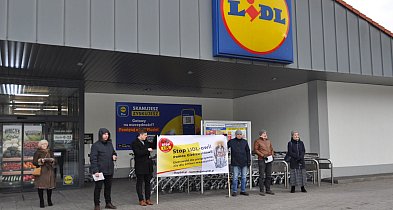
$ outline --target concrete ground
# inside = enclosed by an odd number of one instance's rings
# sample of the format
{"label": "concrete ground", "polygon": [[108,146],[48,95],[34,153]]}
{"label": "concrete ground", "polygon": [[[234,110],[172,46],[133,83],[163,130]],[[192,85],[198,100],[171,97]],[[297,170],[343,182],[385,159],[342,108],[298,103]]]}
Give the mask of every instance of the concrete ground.
{"label": "concrete ground", "polygon": [[[159,194],[159,205],[144,207],[137,205],[137,198],[135,188],[135,181],[131,181],[124,179],[116,179],[113,184],[112,199],[114,204],[120,209],[166,209],[170,210],[174,209],[178,210],[189,209],[223,209],[227,210],[232,209],[338,209],[393,209],[393,179],[381,179],[369,181],[340,184],[331,185],[327,183],[322,183],[321,187],[311,184],[307,187],[308,193],[297,192],[292,194],[281,185],[272,186],[272,190],[276,192],[276,195],[259,196],[257,187],[250,191],[250,196],[227,197],[228,192],[223,190],[206,191],[203,195],[197,192],[193,192],[189,194],[185,193]],[[54,190],[53,197],[54,206],[43,208],[50,210],[69,210],[94,209],[93,196],[94,184],[90,183],[82,189],[68,190]],[[5,210],[13,210],[40,209],[39,206],[38,196],[36,192],[24,192],[26,193],[6,194],[0,194],[0,209]],[[155,193],[152,198],[155,203],[156,199]]]}

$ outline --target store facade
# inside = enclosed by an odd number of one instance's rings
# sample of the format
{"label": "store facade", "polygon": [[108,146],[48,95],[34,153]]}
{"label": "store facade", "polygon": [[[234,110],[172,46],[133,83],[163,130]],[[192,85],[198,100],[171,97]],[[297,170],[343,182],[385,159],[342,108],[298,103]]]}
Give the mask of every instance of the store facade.
{"label": "store facade", "polygon": [[[33,84],[33,88],[23,93],[38,94],[37,87],[60,90],[51,94],[59,100],[50,101],[51,95],[43,105],[18,107],[14,103],[17,92],[2,90],[2,114],[3,143],[9,139],[4,137],[6,130],[21,132],[16,144],[22,147],[30,140],[21,134],[29,129],[42,127],[42,137],[52,141],[53,149],[57,149],[55,137],[72,135],[72,145],[63,145],[66,149],[70,171],[63,171],[62,184],[66,175],[74,176],[75,183],[82,184],[83,163],[88,163],[89,146],[82,141],[84,133],[92,134],[96,141],[98,128],[106,127],[115,134],[116,102],[185,104],[202,105],[202,115],[205,120],[239,120],[252,122],[253,139],[257,138],[257,131],[263,128],[268,130],[276,150],[284,150],[291,130],[299,130],[308,151],[318,153],[334,162],[336,176],[344,176],[393,172],[393,159],[388,154],[392,145],[389,129],[393,125],[391,108],[393,104],[393,34],[339,0],[283,0],[273,4],[266,1],[176,0],[84,0],[76,1],[54,0],[0,0],[0,41],[1,51],[0,74],[2,85],[12,87]],[[126,177],[129,169],[129,151],[120,151],[116,177]],[[260,35],[259,41],[250,41],[249,34]],[[372,144],[364,135],[365,130],[372,135]],[[35,110],[25,110],[21,116],[14,115],[21,108]],[[370,157],[361,154],[371,149],[374,155]],[[78,111],[66,111],[70,106],[78,106]],[[259,26],[270,31],[265,34],[258,30]],[[76,102],[70,102],[67,98],[72,97],[77,94]],[[232,18],[244,18],[240,22]],[[51,112],[43,109],[58,109]]]}

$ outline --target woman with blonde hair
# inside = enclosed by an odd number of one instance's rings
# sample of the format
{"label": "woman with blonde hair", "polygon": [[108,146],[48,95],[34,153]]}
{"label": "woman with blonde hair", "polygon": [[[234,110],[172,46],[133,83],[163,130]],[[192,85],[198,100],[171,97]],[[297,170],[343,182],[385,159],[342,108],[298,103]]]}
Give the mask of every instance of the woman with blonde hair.
{"label": "woman with blonde hair", "polygon": [[52,191],[55,187],[55,180],[54,169],[55,161],[53,153],[48,147],[48,140],[41,140],[38,145],[37,151],[34,153],[33,162],[34,165],[41,168],[41,173],[39,176],[35,176],[34,184],[36,189],[37,187],[40,201],[40,207],[43,208],[45,207],[43,195],[44,189],[48,190],[47,191],[47,196],[48,206],[54,206],[51,199]]}

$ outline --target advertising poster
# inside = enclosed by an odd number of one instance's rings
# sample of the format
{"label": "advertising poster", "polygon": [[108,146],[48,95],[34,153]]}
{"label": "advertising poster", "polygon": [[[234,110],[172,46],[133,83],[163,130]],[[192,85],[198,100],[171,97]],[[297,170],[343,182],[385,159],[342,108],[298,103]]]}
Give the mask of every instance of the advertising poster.
{"label": "advertising poster", "polygon": [[205,126],[205,130],[204,134],[207,135],[222,135],[226,136],[228,140],[232,139],[236,137],[235,134],[236,130],[241,130],[243,134],[243,139],[248,139],[247,131],[247,127],[248,127],[247,123],[227,123],[221,122],[223,123],[217,122],[213,122],[211,123],[206,123]]}
{"label": "advertising poster", "polygon": [[21,158],[22,154],[21,155],[22,147],[22,125],[4,125],[3,128],[3,158]]}
{"label": "advertising poster", "polygon": [[213,174],[228,173],[228,157],[226,139],[224,135],[187,135],[169,136],[163,135],[158,137],[157,144],[157,177],[177,176],[196,175]]}
{"label": "advertising poster", "polygon": [[23,152],[25,157],[33,157],[34,154],[38,147],[38,144],[39,142],[42,138],[42,125],[25,125],[24,128],[24,142],[23,147],[24,145],[24,150]]}
{"label": "advertising poster", "polygon": [[156,144],[153,138],[157,135],[198,135],[201,131],[200,124],[202,116],[202,105],[172,104],[140,103],[116,102],[116,150],[131,150],[131,144],[137,137],[139,129],[145,128],[147,131],[150,138],[147,140],[151,143]]}

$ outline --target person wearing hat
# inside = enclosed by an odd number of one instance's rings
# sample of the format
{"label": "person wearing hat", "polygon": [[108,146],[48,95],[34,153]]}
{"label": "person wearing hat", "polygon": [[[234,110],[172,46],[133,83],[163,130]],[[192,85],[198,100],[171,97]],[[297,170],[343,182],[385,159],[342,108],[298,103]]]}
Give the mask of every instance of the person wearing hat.
{"label": "person wearing hat", "polygon": [[240,194],[246,196],[250,195],[246,192],[246,177],[248,169],[249,168],[251,164],[250,149],[247,140],[243,139],[243,135],[241,130],[236,130],[235,135],[237,136],[236,137],[228,141],[227,146],[228,144],[228,149],[232,150],[231,151],[231,165],[233,169],[232,192],[232,196],[236,196],[237,195],[238,185],[238,177],[240,173],[241,175],[241,190]]}
{"label": "person wearing hat", "polygon": [[266,194],[274,195],[275,193],[271,191],[270,187],[271,183],[272,163],[271,159],[269,161],[269,157],[271,158],[274,154],[274,152],[273,147],[271,142],[268,138],[266,130],[261,130],[259,133],[259,138],[254,141],[254,152],[258,155],[259,177],[259,181],[260,193],[258,193],[262,196],[266,196],[265,195],[264,187],[266,190]]}

